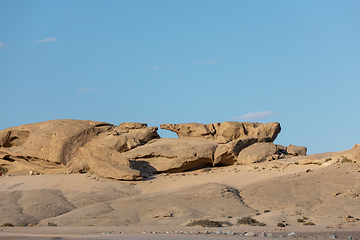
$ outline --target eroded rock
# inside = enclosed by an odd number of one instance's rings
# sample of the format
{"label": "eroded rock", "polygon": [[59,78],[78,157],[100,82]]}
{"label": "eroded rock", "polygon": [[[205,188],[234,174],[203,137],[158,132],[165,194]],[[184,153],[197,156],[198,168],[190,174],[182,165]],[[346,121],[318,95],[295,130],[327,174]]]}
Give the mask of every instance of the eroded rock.
{"label": "eroded rock", "polygon": [[205,124],[196,123],[174,124],[160,124],[161,129],[166,129],[174,132],[181,138],[193,138],[214,140],[220,143],[225,143],[242,138],[249,137],[258,137],[265,138],[266,140],[271,142],[274,141],[278,134],[281,130],[280,124],[275,122],[269,123],[258,123],[240,122],[229,121],[221,123]]}
{"label": "eroded rock", "polygon": [[129,160],[132,166],[145,174],[150,174],[158,172],[180,172],[188,170],[197,169],[213,165],[213,155],[216,149],[217,145],[216,141],[193,139],[162,139],[154,140],[145,145],[123,153]]}
{"label": "eroded rock", "polygon": [[71,162],[68,167],[71,172],[82,172],[91,171],[96,172],[99,176],[121,180],[141,180],[142,177],[139,171],[134,169],[130,166],[130,162],[122,154],[117,151],[113,149],[102,147],[86,146],[84,147],[80,147],[76,154]]}
{"label": "eroded rock", "polygon": [[158,128],[156,127],[145,127],[139,128],[128,129],[125,131],[121,131],[125,128],[119,128],[121,127],[116,128],[109,132],[105,132],[97,136],[87,143],[87,146],[107,147],[115,150],[120,152],[124,152],[145,144],[155,138],[160,138],[157,132]]}
{"label": "eroded rock", "polygon": [[[102,141],[100,136],[106,136],[119,129],[114,125],[103,122],[79,120],[66,120],[55,120],[19,126],[6,129],[0,131],[0,151],[2,156],[2,162],[6,162],[5,169],[13,162],[23,162],[23,166],[26,172],[33,170],[38,166],[43,172],[50,171],[57,164],[72,168],[71,171],[79,170],[85,168],[102,176],[116,179],[129,180],[139,179],[139,172],[131,168],[129,162],[117,151],[108,146],[106,140]],[[126,135],[125,137],[120,134],[115,134],[118,138],[114,145],[115,147],[118,142],[124,141],[122,149],[136,147],[128,143],[137,139],[136,146],[150,140],[154,137],[158,136],[155,129],[138,128],[144,125],[131,123],[123,125],[120,129],[126,130]],[[94,148],[93,140],[100,138],[98,144],[100,148]],[[15,168],[20,168],[18,163]]]}
{"label": "eroded rock", "polygon": [[14,156],[30,156],[58,163],[67,164],[67,162],[78,148],[86,143],[98,134],[102,132],[105,132],[114,127],[114,125],[102,122],[79,120],[53,120],[49,121],[24,125],[17,127],[13,127],[0,131],[0,137],[2,141],[0,150]]}
{"label": "eroded rock", "polygon": [[298,146],[290,144],[287,148],[286,150],[288,154],[298,156],[302,156],[306,155],[307,149],[306,147],[302,146]]}
{"label": "eroded rock", "polygon": [[276,155],[278,153],[278,149],[275,144],[268,142],[264,143],[256,143],[242,150],[239,154],[237,159],[237,163],[242,165],[261,162],[268,160],[270,160],[269,157],[270,156]]}
{"label": "eroded rock", "polygon": [[266,138],[259,138],[250,137],[246,138],[243,138],[238,140],[234,140],[229,142],[225,144],[219,144],[214,154],[214,160],[213,164],[216,165],[216,164],[225,165],[231,165],[238,160],[237,159],[240,151],[253,144],[259,142],[265,142]]}

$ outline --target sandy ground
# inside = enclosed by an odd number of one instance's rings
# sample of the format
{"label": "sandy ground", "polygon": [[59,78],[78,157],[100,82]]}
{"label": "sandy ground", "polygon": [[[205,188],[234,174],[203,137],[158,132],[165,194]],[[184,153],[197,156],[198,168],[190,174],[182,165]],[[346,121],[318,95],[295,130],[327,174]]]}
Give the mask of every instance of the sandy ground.
{"label": "sandy ground", "polygon": [[[244,232],[254,232],[257,236],[249,238],[261,238],[262,232],[270,233],[277,239],[282,235],[286,238],[330,238],[336,236],[342,239],[360,239],[360,166],[353,163],[313,164],[294,164],[305,159],[298,158],[289,160],[268,162],[243,166],[239,165],[203,169],[181,173],[155,175],[141,181],[122,182],[101,178],[94,174],[61,174],[29,176],[0,176],[0,224],[8,222],[16,226],[38,223],[32,227],[1,227],[0,239],[184,239],[246,239],[250,237],[239,235]],[[196,219],[206,219],[234,224],[234,226],[221,228],[185,227],[186,223]],[[249,215],[260,222],[266,223],[266,227],[255,227],[244,225],[236,225],[236,220]],[[203,234],[204,230],[213,231],[234,231],[236,235],[218,234]],[[305,226],[299,220],[316,223],[316,226]],[[286,224],[286,228],[277,228],[278,223]],[[187,234],[196,230],[203,232],[199,234]],[[48,227],[49,222],[58,227]],[[297,234],[288,236],[292,231]]]}

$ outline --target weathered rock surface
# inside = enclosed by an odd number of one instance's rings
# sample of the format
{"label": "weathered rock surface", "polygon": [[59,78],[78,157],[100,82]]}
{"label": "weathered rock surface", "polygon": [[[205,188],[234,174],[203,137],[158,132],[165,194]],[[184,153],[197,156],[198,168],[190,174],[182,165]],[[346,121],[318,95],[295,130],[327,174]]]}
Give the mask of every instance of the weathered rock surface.
{"label": "weathered rock surface", "polygon": [[89,142],[88,141],[87,146],[101,147],[105,147],[113,149],[119,152],[124,152],[137,147],[145,144],[153,139],[161,137],[157,133],[158,127],[148,127],[129,129],[125,131],[123,129],[120,124],[120,126],[110,131],[102,133],[95,137]]}
{"label": "weathered rock surface", "polygon": [[7,172],[7,166],[15,161],[17,162],[16,168],[21,165],[17,164],[22,161],[22,167],[28,170],[47,170],[57,167],[53,165],[62,165],[67,167],[71,171],[91,171],[105,177],[123,180],[136,180],[141,178],[139,171],[132,169],[129,162],[120,152],[129,150],[146,143],[154,138],[158,138],[157,127],[149,128],[145,124],[135,123],[124,123],[117,127],[114,125],[102,122],[78,120],[53,120],[37,123],[24,125],[17,127],[10,128],[0,131],[0,154],[2,165],[2,172]]}
{"label": "weathered rock surface", "polygon": [[[246,160],[239,160],[243,164],[261,161],[265,159],[278,158],[268,147],[272,144],[257,145],[256,151],[249,147],[256,143],[272,142],[281,130],[280,123],[270,123],[228,122],[208,124],[193,123],[183,124],[162,124],[161,128],[176,132],[180,138],[176,139],[161,139],[157,132],[158,127],[148,127],[143,123],[130,122],[122,123],[118,126],[103,122],[79,120],[54,120],[44,122],[24,125],[6,129],[0,131],[0,173],[6,173],[9,169],[13,172],[23,174],[32,171],[38,173],[77,172],[94,172],[101,176],[121,180],[138,180],[147,175],[159,172],[180,172],[209,166],[234,164],[238,159],[238,154],[250,154],[252,161],[248,155]],[[302,155],[303,148],[291,147],[293,154]]]}
{"label": "weathered rock surface", "polygon": [[239,154],[237,159],[237,163],[242,165],[261,162],[268,160],[269,160],[268,156],[272,157],[274,155],[278,154],[278,149],[275,144],[271,143],[267,142],[269,143],[256,143],[242,150]]}
{"label": "weathered rock surface", "polygon": [[216,141],[193,139],[185,139],[179,138],[177,139],[158,139],[132,150],[123,153],[130,161],[131,165],[143,173],[148,174],[159,172],[180,172],[193,169],[198,169],[204,167],[213,165],[213,156],[217,146]]}
{"label": "weathered rock surface", "polygon": [[121,180],[138,180],[142,179],[140,172],[136,170],[131,168],[129,161],[122,154],[117,151],[113,149],[102,147],[87,146],[85,147],[80,147],[68,167],[71,172],[80,172],[95,171],[99,175],[103,177],[116,179]]}
{"label": "weathered rock surface", "polygon": [[226,143],[238,139],[248,137],[257,137],[266,138],[266,140],[270,142],[274,141],[277,136],[281,130],[280,124],[275,122],[269,123],[260,123],[240,122],[229,121],[221,123],[205,124],[196,123],[174,124],[160,124],[161,129],[166,129],[174,132],[181,138],[193,138],[215,140],[220,143]]}
{"label": "weathered rock surface", "polygon": [[0,151],[5,152],[13,156],[29,156],[57,163],[67,164],[67,162],[78,148],[83,145],[99,133],[107,131],[115,126],[113,125],[102,122],[78,120],[52,120],[50,121],[23,125],[18,127],[14,127],[6,129],[0,131]]}
{"label": "weathered rock surface", "polygon": [[290,144],[287,148],[286,150],[288,154],[297,156],[301,156],[306,155],[307,149],[306,147],[302,146],[297,146]]}
{"label": "weathered rock surface", "polygon": [[243,138],[238,140],[234,140],[229,142],[225,144],[219,144],[214,154],[214,160],[213,165],[218,165],[216,164],[225,165],[231,165],[238,160],[237,159],[240,151],[255,143],[260,142],[265,142],[266,139],[264,138],[246,137],[248,138]]}

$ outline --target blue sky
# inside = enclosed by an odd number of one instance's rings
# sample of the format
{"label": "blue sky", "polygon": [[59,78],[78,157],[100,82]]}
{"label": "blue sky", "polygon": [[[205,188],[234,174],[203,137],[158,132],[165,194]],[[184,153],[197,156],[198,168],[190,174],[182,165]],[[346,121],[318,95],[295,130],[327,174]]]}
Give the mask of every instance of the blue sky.
{"label": "blue sky", "polygon": [[[254,0],[242,1],[182,0],[164,1],[158,0],[78,1],[34,1],[0,0],[0,78],[1,88],[0,129],[30,123],[54,119],[82,119],[104,121],[116,124],[129,121],[146,122],[150,126],[158,126],[162,123],[177,123],[194,122],[207,123],[231,121],[281,122],[282,130],[275,143],[286,145],[292,144],[306,146],[309,153],[345,150],[360,142],[360,94],[360,1],[304,0],[300,1],[278,0]],[[163,137],[174,137],[162,129],[160,133]]]}

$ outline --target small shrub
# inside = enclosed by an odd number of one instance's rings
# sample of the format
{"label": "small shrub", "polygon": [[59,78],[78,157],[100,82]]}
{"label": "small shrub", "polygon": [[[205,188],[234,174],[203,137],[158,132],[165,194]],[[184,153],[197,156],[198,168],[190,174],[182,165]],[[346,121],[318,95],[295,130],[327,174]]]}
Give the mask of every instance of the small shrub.
{"label": "small shrub", "polygon": [[302,223],[306,221],[303,219],[297,219],[297,222]]}
{"label": "small shrub", "polygon": [[48,226],[51,227],[57,227],[57,224],[56,223],[48,222]]}
{"label": "small shrub", "polygon": [[283,223],[279,223],[278,222],[277,227],[284,227],[287,226]]}
{"label": "small shrub", "polygon": [[0,226],[2,227],[14,227],[14,225],[10,223],[4,223],[4,224]]}
{"label": "small shrub", "polygon": [[262,223],[251,217],[243,217],[242,219],[238,219],[237,222],[238,225],[243,225],[260,226],[266,226],[266,224],[264,223]]}
{"label": "small shrub", "polygon": [[7,173],[8,171],[5,167],[1,166],[0,167],[0,176]]}
{"label": "small shrub", "polygon": [[268,213],[272,211],[270,210],[264,210],[264,213]]}
{"label": "small shrub", "polygon": [[201,219],[203,220],[194,220],[187,224],[186,226],[190,226],[188,227],[194,226],[211,227],[222,227],[222,224],[219,222],[206,219]]}
{"label": "small shrub", "polygon": [[344,155],[341,160],[341,163],[345,163],[352,162],[352,160],[347,158],[348,157],[344,157]]}
{"label": "small shrub", "polygon": [[294,162],[295,165],[299,165],[299,162]]}
{"label": "small shrub", "polygon": [[327,162],[333,159],[331,158],[327,158],[326,160],[325,158],[325,162]]}
{"label": "small shrub", "polygon": [[316,224],[310,221],[308,222],[302,224],[307,226],[310,225],[314,225]]}
{"label": "small shrub", "polygon": [[28,226],[35,226],[39,224],[38,222],[33,222],[35,223],[29,223]]}
{"label": "small shrub", "polygon": [[233,224],[227,221],[221,221],[223,222],[219,222],[222,226],[226,225],[227,226],[233,226]]}

